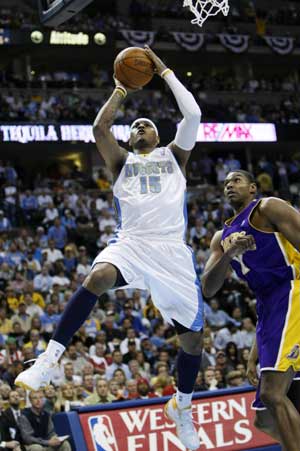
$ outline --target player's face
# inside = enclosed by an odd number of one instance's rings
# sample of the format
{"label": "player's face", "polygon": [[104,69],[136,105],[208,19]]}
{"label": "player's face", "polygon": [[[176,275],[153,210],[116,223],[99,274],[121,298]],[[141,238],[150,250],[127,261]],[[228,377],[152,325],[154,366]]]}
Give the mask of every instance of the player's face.
{"label": "player's face", "polygon": [[131,132],[129,144],[135,149],[139,150],[143,150],[145,148],[151,147],[155,148],[159,141],[158,136],[154,128],[150,122],[144,121],[137,121],[131,129]]}
{"label": "player's face", "polygon": [[248,180],[246,176],[238,172],[230,172],[227,176],[224,183],[224,193],[229,202],[234,208],[238,208],[244,204],[246,204],[252,200],[253,196],[256,192],[256,185]]}

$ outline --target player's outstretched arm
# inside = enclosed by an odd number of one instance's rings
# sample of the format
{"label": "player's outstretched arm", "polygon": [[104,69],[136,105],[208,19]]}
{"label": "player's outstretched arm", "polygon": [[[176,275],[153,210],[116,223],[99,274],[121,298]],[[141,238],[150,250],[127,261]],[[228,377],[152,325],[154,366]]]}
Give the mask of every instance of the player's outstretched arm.
{"label": "player's outstretched arm", "polygon": [[275,231],[279,232],[300,252],[300,215],[298,211],[286,202],[281,199],[277,198],[270,197],[270,198],[263,199],[259,207],[259,213],[265,217]]}
{"label": "player's outstretched arm", "polygon": [[116,87],[107,102],[103,105],[96,118],[93,125],[93,132],[96,142],[97,147],[107,166],[111,171],[115,177],[118,175],[127,157],[127,152],[124,148],[120,147],[110,130],[118,110],[127,95],[127,90],[115,79]]}
{"label": "player's outstretched arm", "polygon": [[213,297],[219,290],[222,286],[226,277],[226,275],[230,266],[231,258],[227,253],[224,254],[221,244],[222,231],[217,231],[213,237],[210,246],[210,256],[206,264],[201,278],[203,295],[208,298]]}
{"label": "player's outstretched arm", "polygon": [[202,284],[202,290],[205,297],[209,298],[214,296],[222,287],[232,260],[235,256],[241,255],[246,251],[255,249],[255,242],[252,235],[247,235],[237,238],[233,241],[228,249],[224,253],[221,245],[222,231],[217,231],[213,237],[210,246],[211,254],[206,264],[201,278]]}
{"label": "player's outstretched arm", "polygon": [[145,46],[145,51],[155,65],[156,71],[167,83],[174,95],[180,110],[183,116],[183,120],[179,124],[175,138],[173,142],[169,144],[180,166],[185,167],[186,164],[190,155],[190,152],[193,148],[196,142],[201,116],[201,111],[196,101],[192,95],[177,78],[172,70],[166,67],[166,66],[158,56],[147,46]]}

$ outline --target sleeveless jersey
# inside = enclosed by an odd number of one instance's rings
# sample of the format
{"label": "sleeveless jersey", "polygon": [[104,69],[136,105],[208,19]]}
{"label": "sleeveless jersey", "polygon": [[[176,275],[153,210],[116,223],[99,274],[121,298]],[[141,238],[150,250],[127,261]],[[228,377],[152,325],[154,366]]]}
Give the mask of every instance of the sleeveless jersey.
{"label": "sleeveless jersey", "polygon": [[253,235],[256,243],[256,250],[252,251],[247,251],[243,255],[236,257],[231,261],[231,265],[240,278],[246,280],[252,290],[258,298],[264,295],[268,296],[273,292],[274,296],[276,292],[276,287],[284,281],[299,279],[300,265],[300,253],[293,246],[281,233],[275,232],[264,232],[254,227],[251,223],[251,215],[260,200],[254,200],[233,219],[226,221],[223,231],[221,245],[225,252],[232,240],[238,236],[249,235]]}
{"label": "sleeveless jersey", "polygon": [[129,153],[125,163],[113,187],[114,200],[119,222],[117,229],[117,238],[128,237],[135,237],[156,239],[181,240],[185,239],[186,219],[186,180],[171,150],[167,147],[155,148],[150,154],[145,156]]}

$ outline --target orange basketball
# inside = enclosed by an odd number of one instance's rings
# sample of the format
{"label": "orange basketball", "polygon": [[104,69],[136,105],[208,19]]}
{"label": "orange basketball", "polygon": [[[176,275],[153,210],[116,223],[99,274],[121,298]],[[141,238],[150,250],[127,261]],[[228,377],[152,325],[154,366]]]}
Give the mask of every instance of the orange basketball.
{"label": "orange basketball", "polygon": [[145,86],[152,78],[154,74],[154,65],[150,58],[147,55],[144,49],[137,47],[129,47],[120,52],[117,56],[114,62],[114,72],[117,79],[126,87],[136,89]]}

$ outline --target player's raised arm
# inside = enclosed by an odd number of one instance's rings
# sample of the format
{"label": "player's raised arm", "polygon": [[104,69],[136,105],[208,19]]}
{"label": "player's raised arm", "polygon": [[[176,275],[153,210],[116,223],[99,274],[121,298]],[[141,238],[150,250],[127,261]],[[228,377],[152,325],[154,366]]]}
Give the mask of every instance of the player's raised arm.
{"label": "player's raised arm", "polygon": [[201,111],[193,96],[177,78],[172,70],[166,67],[166,66],[162,61],[150,48],[146,46],[145,51],[156,67],[156,71],[167,83],[174,95],[183,118],[178,127],[174,141],[168,145],[172,150],[180,166],[185,167],[190,155],[190,152],[193,148],[196,142],[201,116]]}
{"label": "player's raised arm", "polygon": [[246,235],[242,237],[239,237],[231,243],[230,247],[224,252],[221,246],[222,231],[217,231],[213,237],[210,246],[211,254],[206,264],[201,278],[202,286],[202,290],[205,297],[213,297],[219,290],[222,286],[226,277],[232,259],[237,256],[242,254],[247,251],[255,249],[255,242],[252,235]]}
{"label": "player's raised arm", "polygon": [[265,217],[273,228],[278,232],[282,233],[283,236],[300,252],[300,215],[298,211],[286,202],[281,199],[277,198],[270,197],[270,198],[263,199],[259,207],[259,213]]}
{"label": "player's raised arm", "polygon": [[127,152],[124,148],[120,147],[110,130],[116,115],[117,110],[118,110],[127,94],[127,90],[115,79],[116,87],[107,102],[103,105],[96,118],[93,125],[93,132],[96,142],[97,147],[109,170],[110,169],[114,176],[117,176],[127,157]]}

